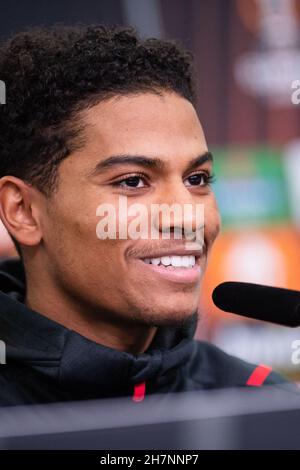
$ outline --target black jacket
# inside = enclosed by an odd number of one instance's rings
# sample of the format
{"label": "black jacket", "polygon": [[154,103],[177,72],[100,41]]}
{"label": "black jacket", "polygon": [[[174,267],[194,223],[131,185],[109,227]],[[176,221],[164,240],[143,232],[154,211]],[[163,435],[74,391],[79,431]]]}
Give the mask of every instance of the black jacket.
{"label": "black jacket", "polygon": [[181,328],[160,327],[146,352],[138,355],[119,351],[95,343],[28,308],[23,303],[25,288],[24,274],[21,262],[16,259],[0,261],[0,340],[4,341],[6,346],[6,364],[0,364],[0,405],[3,406],[122,396],[126,396],[136,401],[141,401],[146,394],[176,392],[238,386],[256,385],[281,383],[285,381],[282,377],[264,367],[257,367],[225,353],[211,344],[193,339],[197,323],[196,316]]}

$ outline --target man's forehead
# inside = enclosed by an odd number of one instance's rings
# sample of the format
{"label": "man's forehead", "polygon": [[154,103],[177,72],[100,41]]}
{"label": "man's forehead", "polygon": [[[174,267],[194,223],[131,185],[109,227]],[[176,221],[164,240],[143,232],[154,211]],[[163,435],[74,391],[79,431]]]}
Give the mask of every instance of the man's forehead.
{"label": "man's forehead", "polygon": [[[118,155],[127,155],[131,154],[153,156],[161,155],[163,160],[170,158],[183,159],[187,156],[191,158],[201,155],[207,151],[207,147],[203,131],[194,109],[188,101],[174,94],[169,93],[163,100],[158,96],[150,94],[144,94],[140,96],[117,98],[100,103],[89,110],[85,115],[85,128],[87,147],[97,158]],[[172,102],[165,106],[167,100]]]}
{"label": "man's forehead", "polygon": [[104,138],[107,136],[110,138],[112,134],[117,135],[121,138],[133,136],[138,137],[139,134],[144,133],[161,135],[164,134],[174,134],[178,137],[183,136],[195,136],[203,133],[197,114],[192,104],[187,100],[174,93],[169,92],[159,96],[153,93],[142,93],[135,95],[118,96],[105,100],[83,112],[82,114],[86,127],[86,131],[90,130],[94,137],[96,133]]}

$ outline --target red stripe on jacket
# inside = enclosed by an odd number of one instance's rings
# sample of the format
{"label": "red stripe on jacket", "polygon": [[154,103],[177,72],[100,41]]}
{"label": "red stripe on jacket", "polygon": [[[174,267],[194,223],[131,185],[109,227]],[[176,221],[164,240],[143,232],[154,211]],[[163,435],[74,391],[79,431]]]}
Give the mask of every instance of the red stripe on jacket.
{"label": "red stripe on jacket", "polygon": [[268,377],[272,370],[272,368],[263,364],[260,364],[260,365],[256,367],[248,379],[246,385],[251,386],[262,386],[265,381],[267,377]]}

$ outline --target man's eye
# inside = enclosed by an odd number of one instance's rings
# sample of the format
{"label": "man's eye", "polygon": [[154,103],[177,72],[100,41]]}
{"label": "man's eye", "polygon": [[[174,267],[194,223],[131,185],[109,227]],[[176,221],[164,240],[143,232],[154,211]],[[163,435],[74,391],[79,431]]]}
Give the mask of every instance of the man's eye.
{"label": "man's eye", "polygon": [[115,186],[129,188],[140,188],[145,187],[145,182],[143,177],[139,176],[130,176],[112,184]]}
{"label": "man's eye", "polygon": [[188,177],[186,181],[188,181],[188,186],[208,186],[212,183],[214,182],[214,176],[206,173],[204,172],[200,172],[202,173],[197,173],[192,175]]}

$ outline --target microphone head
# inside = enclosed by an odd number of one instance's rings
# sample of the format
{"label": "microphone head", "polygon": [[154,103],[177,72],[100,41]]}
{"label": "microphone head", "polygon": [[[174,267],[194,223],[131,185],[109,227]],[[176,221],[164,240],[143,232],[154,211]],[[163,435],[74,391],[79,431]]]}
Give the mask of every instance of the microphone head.
{"label": "microphone head", "polygon": [[292,290],[261,285],[239,282],[224,282],[216,287],[213,292],[212,296],[214,304],[221,310],[244,316],[250,318],[269,322],[285,326],[295,327],[300,325],[300,292]]}

